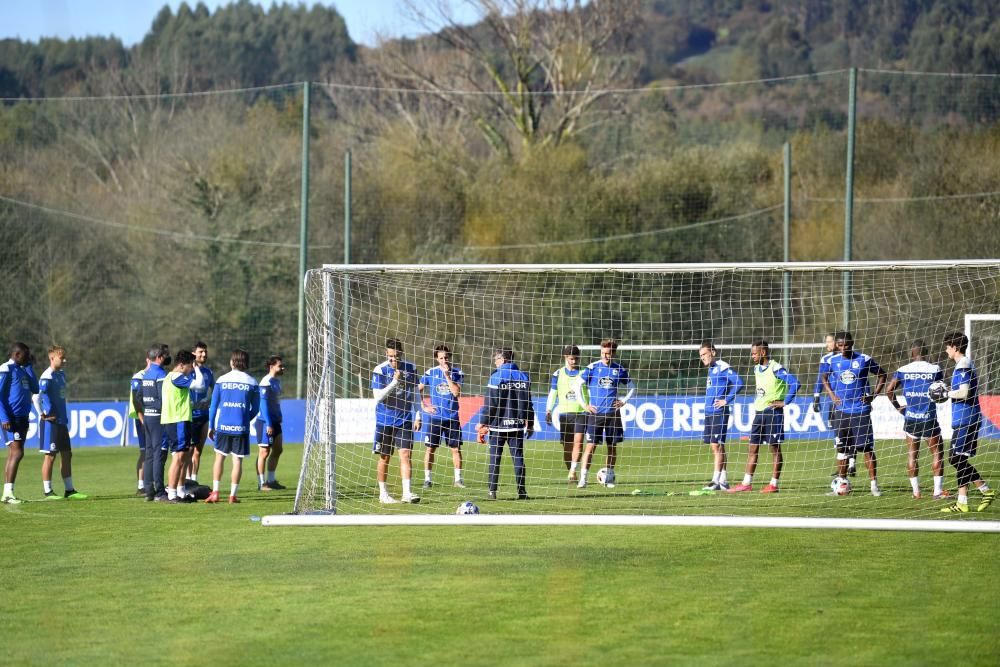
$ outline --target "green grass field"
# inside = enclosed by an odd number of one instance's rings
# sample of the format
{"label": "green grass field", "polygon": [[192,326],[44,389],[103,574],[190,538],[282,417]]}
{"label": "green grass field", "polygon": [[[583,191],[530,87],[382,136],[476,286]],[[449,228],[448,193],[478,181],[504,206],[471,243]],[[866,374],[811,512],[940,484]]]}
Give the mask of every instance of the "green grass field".
{"label": "green grass field", "polygon": [[[74,478],[91,499],[0,506],[0,547],[7,563],[0,591],[0,660],[3,664],[86,665],[146,664],[221,665],[329,664],[352,665],[535,665],[780,664],[833,665],[995,664],[1000,650],[1000,536],[983,534],[687,528],[464,527],[264,528],[250,517],[290,511],[294,492],[257,493],[250,474],[245,476],[242,505],[170,505],[146,503],[132,494],[135,449],[83,448],[76,451]],[[41,497],[38,453],[30,452],[22,465],[16,491],[28,500]],[[301,448],[292,446],[278,476],[290,484],[297,473]],[[427,509],[453,504],[455,496],[426,494]],[[499,502],[497,512],[518,504]]]}

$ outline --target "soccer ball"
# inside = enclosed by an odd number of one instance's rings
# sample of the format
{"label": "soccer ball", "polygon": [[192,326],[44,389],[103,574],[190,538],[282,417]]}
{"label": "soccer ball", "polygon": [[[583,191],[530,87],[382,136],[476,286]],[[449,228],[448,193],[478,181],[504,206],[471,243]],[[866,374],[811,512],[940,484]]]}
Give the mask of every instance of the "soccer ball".
{"label": "soccer ball", "polygon": [[597,479],[599,483],[603,485],[614,484],[615,482],[615,474],[613,469],[601,468],[597,474]]}
{"label": "soccer ball", "polygon": [[848,478],[836,477],[831,483],[831,489],[834,495],[841,496],[845,496],[851,493],[851,484]]}
{"label": "soccer ball", "polygon": [[948,389],[946,385],[943,381],[938,380],[932,383],[928,388],[928,395],[934,402],[939,403],[945,402],[948,398]]}
{"label": "soccer ball", "polygon": [[480,513],[479,509],[477,505],[470,501],[466,501],[459,505],[456,511],[456,515],[477,515]]}

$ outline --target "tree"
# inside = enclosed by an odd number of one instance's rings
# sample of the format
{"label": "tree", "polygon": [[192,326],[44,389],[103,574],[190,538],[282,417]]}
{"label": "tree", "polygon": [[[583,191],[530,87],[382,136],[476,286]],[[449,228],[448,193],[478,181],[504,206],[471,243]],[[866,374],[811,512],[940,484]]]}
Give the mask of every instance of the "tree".
{"label": "tree", "polygon": [[472,27],[460,24],[449,1],[441,0],[429,4],[404,0],[416,22],[434,37],[417,40],[385,41],[373,56],[374,69],[387,86],[415,93],[397,95],[393,104],[418,133],[423,127],[416,109],[426,109],[428,104],[413,95],[429,96],[441,105],[441,114],[457,114],[468,126],[475,127],[492,151],[511,156],[516,146],[557,145],[580,134],[597,116],[616,110],[611,89],[633,85],[639,64],[625,54],[638,17],[638,0],[596,0],[585,5],[579,0],[472,0],[479,19]]}

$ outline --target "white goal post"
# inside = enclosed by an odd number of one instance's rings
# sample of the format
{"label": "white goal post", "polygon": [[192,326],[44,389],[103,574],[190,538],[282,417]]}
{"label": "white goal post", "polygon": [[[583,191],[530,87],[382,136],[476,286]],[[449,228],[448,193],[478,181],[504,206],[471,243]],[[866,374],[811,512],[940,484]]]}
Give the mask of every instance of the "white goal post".
{"label": "white goal post", "polygon": [[[925,442],[918,453],[920,499],[911,490],[902,420],[883,395],[875,398],[871,415],[875,440],[874,471],[860,463],[849,497],[828,496],[836,455],[825,402],[819,412],[812,407],[824,337],[849,322],[857,351],[870,355],[889,376],[908,362],[911,343],[923,339],[947,378],[952,371],[941,342],[946,334],[997,316],[968,314],[1000,312],[1000,260],[897,262],[640,265],[327,265],[306,275],[309,352],[306,442],[293,515],[265,517],[264,525],[509,523],[594,524],[722,525],[839,526],[842,520],[857,528],[956,530],[998,530],[991,511],[954,517],[938,511],[947,503],[931,499],[931,462]],[[426,447],[435,376],[427,374],[422,399],[411,404],[423,427],[412,433],[410,485],[403,487],[400,449],[389,455],[385,496],[420,495],[420,503],[382,504],[376,479],[378,456],[372,452],[376,409],[369,383],[374,368],[386,361],[385,341],[397,338],[420,379],[435,366],[434,347],[446,344],[464,375],[456,405],[461,447]],[[698,347],[708,339],[746,385],[729,406],[725,469],[733,487],[750,472],[749,441],[754,419],[755,379],[748,345],[761,338],[770,342],[771,357],[799,381],[797,397],[785,407],[781,467],[774,462],[767,442],[760,448],[747,493],[705,491],[715,472],[712,451],[703,441],[707,369],[698,358]],[[619,411],[624,440],[614,448],[584,440],[581,451],[593,450],[587,486],[579,485],[585,459],[544,418],[549,387],[566,344],[580,347],[583,367],[596,361],[604,338],[618,340],[616,359],[629,376],[631,399]],[[535,434],[523,444],[528,500],[518,500],[508,450],[501,451],[496,501],[488,498],[489,448],[474,441],[498,347],[513,350],[515,363],[530,375]],[[1000,481],[997,426],[988,408],[976,463],[986,479]],[[992,353],[973,359],[981,374],[993,376],[998,361]],[[477,504],[479,516],[453,516],[464,500]],[[615,470],[615,486],[597,483],[598,468]],[[951,434],[946,403],[940,415],[946,438]],[[945,484],[954,490],[954,471],[945,468]],[[776,480],[778,493],[759,493]],[[844,296],[846,271],[853,276]]]}

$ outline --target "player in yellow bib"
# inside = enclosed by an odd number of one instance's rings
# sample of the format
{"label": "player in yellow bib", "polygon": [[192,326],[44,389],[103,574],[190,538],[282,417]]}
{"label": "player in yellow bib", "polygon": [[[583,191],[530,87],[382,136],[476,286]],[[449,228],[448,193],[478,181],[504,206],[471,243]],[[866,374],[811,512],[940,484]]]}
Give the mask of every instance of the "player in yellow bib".
{"label": "player in yellow bib", "polygon": [[192,439],[192,404],[190,396],[190,387],[195,378],[193,368],[195,357],[190,350],[180,350],[177,355],[175,366],[171,372],[167,374],[162,387],[161,422],[168,450],[172,456],[166,487],[168,502],[194,502],[195,498],[185,492],[183,481],[183,472],[189,463]]}
{"label": "player in yellow bib", "polygon": [[773,465],[771,482],[762,489],[761,493],[777,493],[783,462],[781,447],[784,437],[783,408],[793,401],[800,382],[779,363],[769,358],[769,342],[759,339],[752,344],[751,349],[756,387],[756,397],[754,403],[755,415],[751,431],[746,470],[742,483],[729,488],[729,493],[746,492],[752,491],[752,480],[757,464],[760,445],[766,442],[771,448]]}
{"label": "player in yellow bib", "polygon": [[568,470],[568,481],[574,484],[577,480],[577,469],[583,446],[584,435],[587,431],[589,415],[584,408],[589,402],[588,391],[580,376],[581,371],[579,367],[580,349],[575,345],[568,345],[563,348],[564,366],[552,373],[551,384],[546,406],[546,422],[551,425],[553,421],[553,413],[558,412],[560,440],[563,447],[564,463]]}

